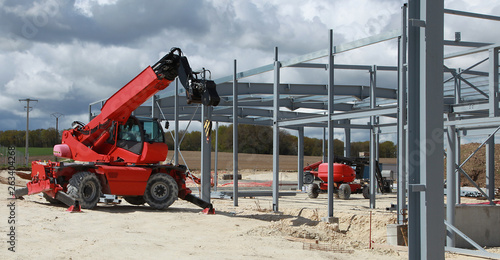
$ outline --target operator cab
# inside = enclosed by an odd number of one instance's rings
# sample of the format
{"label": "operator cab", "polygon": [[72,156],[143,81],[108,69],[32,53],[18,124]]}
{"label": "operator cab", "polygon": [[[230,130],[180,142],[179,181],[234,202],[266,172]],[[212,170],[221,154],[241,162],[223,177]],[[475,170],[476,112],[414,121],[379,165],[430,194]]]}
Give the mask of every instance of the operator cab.
{"label": "operator cab", "polygon": [[[164,132],[160,122],[156,119],[141,117],[130,116],[126,123],[122,125],[118,125],[118,129],[116,131],[116,147],[127,151],[134,154],[131,154],[124,151],[122,152],[116,151],[115,154],[126,162],[149,163],[149,161],[156,162],[165,160],[166,156],[168,152],[168,148],[165,142]],[[113,136],[111,136],[109,141],[114,142],[115,141]],[[115,132],[114,128],[111,132]]]}

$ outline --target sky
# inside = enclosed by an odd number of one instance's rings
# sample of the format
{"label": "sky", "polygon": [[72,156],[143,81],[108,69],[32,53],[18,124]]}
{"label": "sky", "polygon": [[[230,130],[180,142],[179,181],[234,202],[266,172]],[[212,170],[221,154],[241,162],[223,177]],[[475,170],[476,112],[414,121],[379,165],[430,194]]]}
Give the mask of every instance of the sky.
{"label": "sky", "polygon": [[[37,1],[19,0],[0,0],[0,131],[13,129],[22,130],[26,129],[26,103],[18,100],[27,98],[39,100],[30,104],[30,129],[55,127],[55,119],[51,114],[60,112],[59,129],[69,128],[74,120],[88,122],[88,103],[109,97],[149,65],[153,64],[174,46],[182,49],[194,70],[209,68],[214,79],[232,74],[233,59],[237,59],[239,71],[272,63],[275,45],[279,47],[281,60],[328,48],[328,29],[334,29],[334,43],[341,44],[399,28],[401,0],[238,0],[185,0],[181,1],[83,0],[76,1],[56,0]],[[445,39],[454,39],[454,31],[462,31],[462,40],[473,41],[500,42],[500,34],[494,28],[499,24],[445,16]],[[340,56],[335,60],[342,63],[392,65],[396,56],[395,43],[390,42]],[[500,15],[500,3],[494,0],[474,1],[446,0],[445,8]],[[310,74],[290,73],[284,75],[283,81],[319,83],[317,78]],[[346,76],[338,80],[349,82],[351,78]]]}

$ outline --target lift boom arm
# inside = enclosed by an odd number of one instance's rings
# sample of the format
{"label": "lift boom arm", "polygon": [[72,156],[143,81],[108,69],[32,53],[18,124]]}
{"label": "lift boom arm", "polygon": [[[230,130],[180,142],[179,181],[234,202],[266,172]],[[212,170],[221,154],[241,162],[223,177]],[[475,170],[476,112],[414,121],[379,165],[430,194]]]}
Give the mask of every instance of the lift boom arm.
{"label": "lift boom arm", "polygon": [[166,88],[178,76],[181,83],[186,90],[187,103],[202,103],[208,106],[215,106],[219,104],[220,99],[215,89],[215,84],[212,80],[198,79],[197,74],[192,72],[187,59],[178,47],[173,49],[155,64],[148,67],[108,99],[102,108],[100,114],[94,118],[86,125],[75,121],[73,129],[63,132],[62,142],[69,146],[74,158],[78,152],[80,161],[106,161],[110,159],[105,156],[94,151],[105,141],[109,135],[108,131],[114,121],[122,124],[126,122],[133,111],[158,92]]}

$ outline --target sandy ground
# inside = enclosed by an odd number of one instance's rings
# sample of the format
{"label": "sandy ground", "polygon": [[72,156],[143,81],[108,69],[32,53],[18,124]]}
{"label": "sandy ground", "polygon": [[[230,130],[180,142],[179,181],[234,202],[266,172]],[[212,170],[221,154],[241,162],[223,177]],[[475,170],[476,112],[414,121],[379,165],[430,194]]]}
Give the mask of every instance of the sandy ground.
{"label": "sandy ground", "polygon": [[[1,236],[0,259],[151,259],[160,256],[170,259],[407,259],[407,252],[386,247],[386,225],[394,222],[397,215],[384,209],[397,201],[395,194],[386,194],[378,196],[376,209],[368,210],[368,201],[359,194],[352,194],[350,200],[334,200],[335,216],[339,218],[339,226],[320,221],[326,214],[327,197],[323,193],[316,199],[309,199],[305,193],[281,197],[279,203],[280,213],[272,212],[272,197],[239,198],[239,206],[234,206],[232,200],[213,199],[216,215],[203,215],[198,207],[182,200],[177,201],[165,211],[158,211],[145,206],[132,206],[125,202],[119,205],[99,204],[94,210],[85,210],[81,213],[66,213],[66,207],[51,205],[38,195],[26,196],[24,200],[10,200],[8,194],[8,184],[0,183],[0,232]],[[8,205],[15,201],[15,252],[9,251],[8,239],[11,225],[8,224],[10,212]],[[268,180],[271,172],[243,171],[243,180]],[[296,180],[296,174],[283,172],[281,180]],[[447,253],[446,259],[476,259]],[[374,249],[369,249],[370,233],[370,213],[372,217],[371,233]],[[17,184],[22,186],[25,181],[17,177]],[[1,171],[0,177],[7,177],[7,171]]]}

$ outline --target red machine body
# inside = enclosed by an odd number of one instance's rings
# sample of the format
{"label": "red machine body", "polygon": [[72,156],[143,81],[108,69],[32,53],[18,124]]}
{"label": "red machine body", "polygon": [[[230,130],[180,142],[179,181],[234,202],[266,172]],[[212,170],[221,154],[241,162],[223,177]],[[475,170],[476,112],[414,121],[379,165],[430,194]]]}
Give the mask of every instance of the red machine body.
{"label": "red machine body", "polygon": [[[334,180],[332,180],[336,183],[340,182],[343,183],[353,182],[356,176],[355,172],[353,168],[347,165],[339,163],[334,163],[333,166],[334,172],[334,176],[333,174]],[[319,178],[325,182],[328,182],[328,163],[321,163],[318,168],[317,175]]]}
{"label": "red machine body", "polygon": [[[365,167],[370,164],[368,158],[350,158],[338,156],[334,156],[333,171],[334,192],[342,199],[349,199],[351,193],[363,193],[364,198],[369,198],[370,196],[368,182],[369,181],[363,178]],[[316,198],[320,192],[326,192],[328,189],[328,163],[324,163],[319,161],[303,168],[304,172],[304,183],[309,184],[308,191],[309,198]],[[382,177],[380,166],[376,160],[375,169],[375,175],[379,190],[383,193],[387,192],[391,192],[392,181]],[[319,184],[314,183],[315,178],[321,181]]]}
{"label": "red machine body", "polygon": [[[333,174],[334,180],[334,186],[337,190],[341,184],[345,183],[350,186],[351,193],[356,193],[362,189],[362,185],[359,183],[353,183],[356,177],[356,173],[352,167],[345,164],[339,163],[333,163],[334,172],[334,176]],[[323,181],[319,186],[321,190],[328,190],[328,163],[322,163],[318,166],[317,177]]]}
{"label": "red machine body", "polygon": [[[348,164],[351,161],[346,158],[334,157],[335,161],[344,162],[347,163],[333,163],[333,176],[334,192],[342,199],[349,199],[351,193],[355,193],[366,192],[367,186],[359,182],[354,182],[357,176],[356,171],[352,166]],[[319,193],[328,191],[328,182],[330,181],[328,177],[328,163],[324,163],[320,161],[304,167],[304,183],[309,184],[308,191],[308,195],[310,198],[314,198],[318,197]],[[313,183],[315,178],[321,181],[319,184]]]}
{"label": "red machine body", "polygon": [[99,200],[101,194],[109,194],[121,196],[130,203],[138,205],[146,203],[157,209],[167,208],[178,198],[187,200],[209,211],[213,211],[211,204],[193,196],[185,184],[186,176],[186,166],[180,165],[162,164],[168,153],[168,147],[164,141],[164,132],[158,120],[149,118],[139,118],[131,116],[132,112],[159,91],[164,89],[178,76],[186,91],[188,103],[202,103],[208,106],[219,104],[219,99],[213,81],[203,79],[199,80],[192,71],[186,59],[178,48],[174,48],[154,65],[147,68],[108,99],[101,109],[101,113],[95,117],[87,124],[74,121],[72,129],[63,132],[62,143],[54,147],[54,155],[75,160],[80,163],[44,162],[32,162],[32,181],[28,183],[26,188],[16,190],[16,197],[43,192],[46,199],[51,202],[62,202],[72,206],[78,204],[85,208],[93,208]]}

